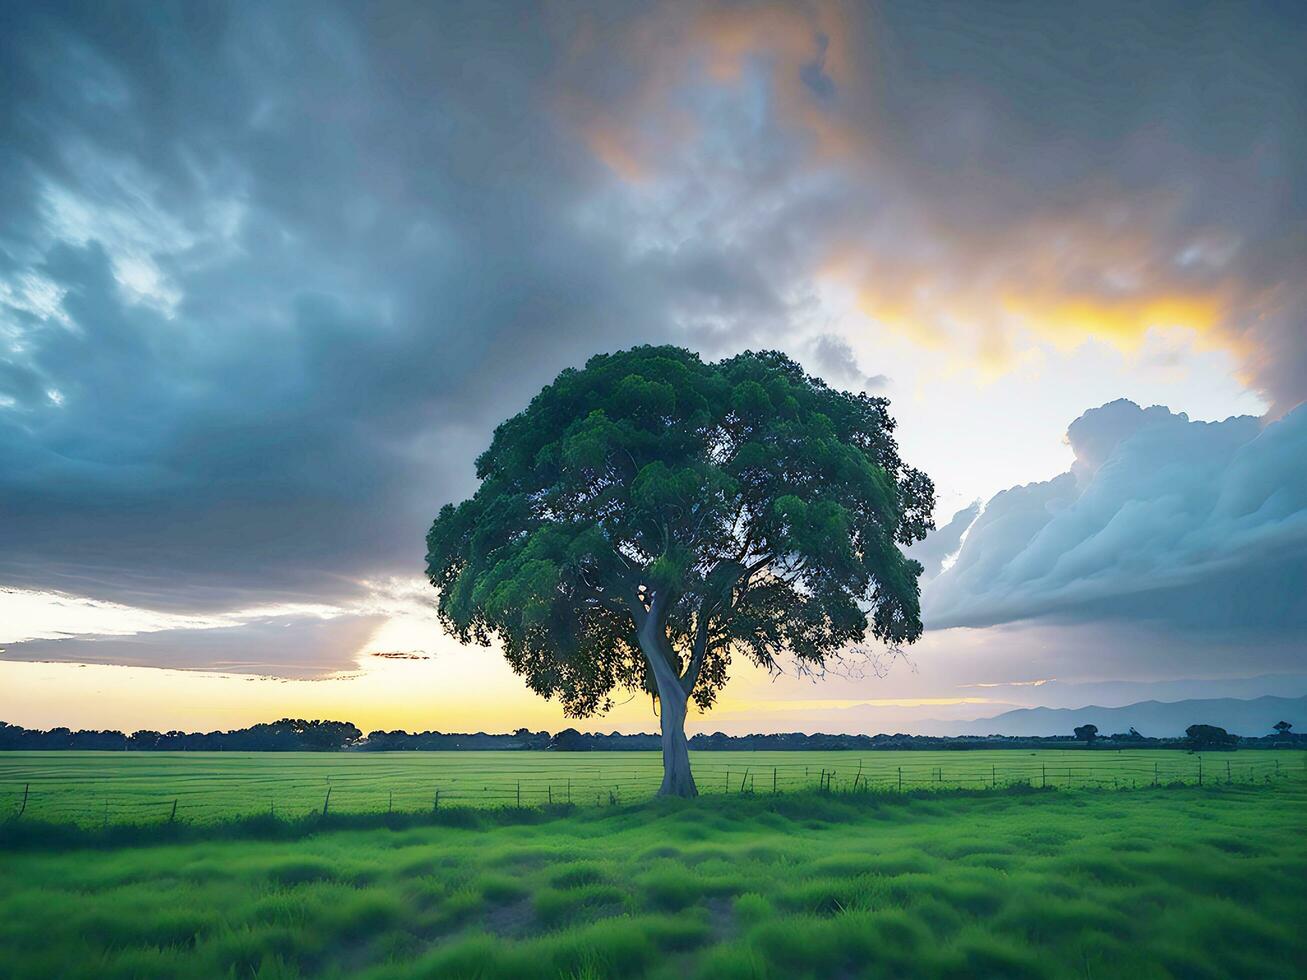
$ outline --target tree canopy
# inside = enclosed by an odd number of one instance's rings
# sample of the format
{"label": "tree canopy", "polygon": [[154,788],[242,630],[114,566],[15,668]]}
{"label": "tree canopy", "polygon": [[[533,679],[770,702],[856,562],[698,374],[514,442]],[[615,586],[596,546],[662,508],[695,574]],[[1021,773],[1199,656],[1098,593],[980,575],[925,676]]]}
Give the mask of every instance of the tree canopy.
{"label": "tree canopy", "polygon": [[1197,750],[1233,749],[1237,746],[1238,738],[1228,733],[1224,728],[1203,724],[1190,725],[1186,730],[1187,742],[1192,749]]}
{"label": "tree canopy", "polygon": [[819,670],[844,647],[872,638],[893,645],[913,642],[921,633],[918,579],[922,567],[899,551],[932,528],[933,486],[927,476],[900,460],[886,398],[834,390],[779,352],[748,352],[712,364],[676,347],[644,347],[592,358],[582,370],[566,369],[519,414],[500,425],[475,466],[480,485],[472,499],[443,507],[428,534],[427,574],[438,593],[443,626],[466,643],[499,640],[510,665],[542,696],[557,698],[571,717],[607,710],[616,688],[651,692],[665,704],[676,687],[702,709],[710,706],[723,686],[733,655],[776,670],[787,656],[799,670]]}
{"label": "tree canopy", "polygon": [[1097,737],[1098,729],[1096,725],[1089,724],[1073,728],[1074,736],[1077,740],[1091,742]]}

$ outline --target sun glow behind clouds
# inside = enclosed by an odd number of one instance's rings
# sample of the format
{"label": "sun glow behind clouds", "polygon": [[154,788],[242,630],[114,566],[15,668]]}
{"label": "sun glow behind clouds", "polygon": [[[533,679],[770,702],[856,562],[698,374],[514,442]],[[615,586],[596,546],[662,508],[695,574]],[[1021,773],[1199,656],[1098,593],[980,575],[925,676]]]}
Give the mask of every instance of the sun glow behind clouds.
{"label": "sun glow behind clouds", "polygon": [[[563,81],[565,112],[596,160],[613,174],[627,197],[609,214],[632,226],[629,241],[659,243],[655,251],[670,255],[705,235],[729,245],[743,229],[757,258],[773,265],[775,291],[792,323],[830,320],[830,313],[807,302],[834,280],[853,293],[862,318],[986,382],[1039,362],[1045,349],[1067,353],[1094,341],[1137,359],[1163,347],[1171,362],[1192,361],[1194,353],[1219,349],[1252,383],[1256,352],[1248,330],[1276,310],[1276,295],[1249,283],[1239,267],[1246,245],[1236,231],[1193,221],[1194,201],[1185,189],[1142,190],[1105,179],[1075,195],[1010,197],[1010,186],[983,191],[992,174],[954,173],[944,194],[924,194],[911,163],[892,152],[896,134],[885,132],[888,93],[872,56],[861,54],[866,42],[835,5],[820,3],[805,9],[765,4],[684,15],[657,9],[613,40],[626,59],[625,83],[616,97],[601,102],[586,96],[582,82],[594,46],[577,45]],[[775,142],[783,136],[788,155],[774,160]],[[821,231],[799,230],[814,219]]]}

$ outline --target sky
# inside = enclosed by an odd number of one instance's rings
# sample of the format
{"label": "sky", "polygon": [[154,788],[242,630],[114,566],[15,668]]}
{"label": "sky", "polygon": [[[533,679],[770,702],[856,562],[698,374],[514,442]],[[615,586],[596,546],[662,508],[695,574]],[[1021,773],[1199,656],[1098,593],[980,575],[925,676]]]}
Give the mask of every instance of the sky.
{"label": "sky", "polygon": [[1285,694],[1307,674],[1307,59],[1307,15],[1295,4],[1124,3],[298,4],[49,3],[0,5],[0,631],[0,719],[30,726],[211,729],[288,715],[344,718],[368,728],[653,730],[648,699],[628,697],[607,716],[576,722],[526,690],[493,649],[465,648],[441,633],[423,574],[425,532],[440,506],[474,491],[473,461],[494,430],[562,369],[637,343],[680,343],[713,360],[746,349],[782,349],[832,385],[889,397],[904,457],[936,481],[939,531],[913,550],[924,566],[925,637],[902,656],[856,657],[818,683],[739,667],[716,710],[688,721],[692,731],[890,731],[1032,704],[1063,706],[1220,693]]}

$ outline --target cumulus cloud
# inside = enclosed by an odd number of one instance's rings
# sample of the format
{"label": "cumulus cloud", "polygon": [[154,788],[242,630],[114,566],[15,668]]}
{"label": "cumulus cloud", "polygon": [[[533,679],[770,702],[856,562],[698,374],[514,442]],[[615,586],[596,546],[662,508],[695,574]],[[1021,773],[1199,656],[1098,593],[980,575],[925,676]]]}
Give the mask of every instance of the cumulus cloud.
{"label": "cumulus cloud", "polygon": [[907,549],[907,554],[923,566],[921,581],[925,583],[938,576],[948,562],[956,556],[961,548],[964,537],[982,510],[982,502],[977,500],[959,511],[944,525],[932,532],[922,541],[916,543]]}
{"label": "cumulus cloud", "polygon": [[972,525],[954,563],[926,587],[924,613],[931,627],[984,626],[1035,618],[1146,620],[1173,627],[1223,631],[1231,635],[1288,634],[1307,625],[1307,405],[1270,424],[1247,416],[1205,424],[1158,406],[1145,409],[1123,399],[1084,413],[1067,431],[1076,459],[1071,471],[1049,481],[1016,487],[995,495]]}

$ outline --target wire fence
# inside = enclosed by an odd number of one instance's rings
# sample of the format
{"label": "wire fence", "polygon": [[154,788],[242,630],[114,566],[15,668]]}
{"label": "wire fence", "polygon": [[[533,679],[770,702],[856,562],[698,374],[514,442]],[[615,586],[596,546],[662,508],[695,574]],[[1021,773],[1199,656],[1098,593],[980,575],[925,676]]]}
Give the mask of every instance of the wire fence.
{"label": "wire fence", "polygon": [[[341,813],[417,812],[455,806],[605,805],[636,802],[654,796],[663,778],[659,753],[410,752],[354,754],[272,753],[18,753],[0,755],[0,819],[34,819],[85,826],[182,820],[202,823],[261,813],[298,817],[310,812]],[[1269,783],[1294,776],[1307,779],[1307,754],[1259,750],[1192,754],[1174,751],[981,751],[959,752],[692,752],[692,766],[700,794],[789,793],[814,790],[835,793],[1004,788],[1019,784],[1066,789]]]}

